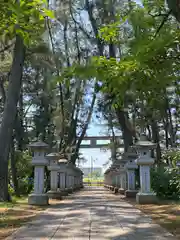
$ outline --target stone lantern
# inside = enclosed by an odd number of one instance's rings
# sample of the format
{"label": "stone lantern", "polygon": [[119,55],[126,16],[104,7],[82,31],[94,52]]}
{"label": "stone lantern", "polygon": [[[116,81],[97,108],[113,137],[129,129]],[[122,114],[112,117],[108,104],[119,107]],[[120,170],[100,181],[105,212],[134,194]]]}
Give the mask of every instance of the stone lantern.
{"label": "stone lantern", "polygon": [[133,145],[134,148],[136,149],[139,156],[136,161],[137,165],[141,166],[140,167],[140,192],[136,195],[136,199],[137,203],[144,204],[152,204],[157,202],[156,194],[152,192],[151,191],[150,172],[150,167],[154,164],[154,160],[155,159],[151,158],[151,150],[155,148],[156,146],[156,144],[149,141],[147,139],[146,135],[141,135],[140,140]]}
{"label": "stone lantern", "polygon": [[128,184],[128,188],[125,192],[125,196],[128,197],[135,197],[138,192],[135,188],[136,183],[135,178],[135,171],[138,167],[138,166],[135,161],[136,160],[138,156],[134,149],[133,148],[129,148],[128,153],[127,151],[126,156],[128,161],[125,166],[125,167],[127,171]]}
{"label": "stone lantern", "polygon": [[79,190],[81,188],[83,188],[83,173],[81,169],[77,167],[76,166],[77,174],[77,182]]}
{"label": "stone lantern", "polygon": [[104,187],[106,187],[107,188],[109,184],[108,179],[108,168],[104,173]]}
{"label": "stone lantern", "polygon": [[33,153],[32,162],[33,167],[34,165],[34,192],[28,196],[28,203],[32,205],[48,205],[49,198],[48,198],[47,194],[44,193],[44,167],[48,165],[48,161],[45,157],[45,153],[46,153],[49,146],[45,143],[40,141],[30,144],[29,146],[31,149]]}
{"label": "stone lantern", "polygon": [[114,165],[110,166],[110,169],[109,174],[111,178],[111,186],[114,187],[115,187],[116,180],[115,176],[116,174],[116,170],[114,166],[112,166]]}
{"label": "stone lantern", "polygon": [[68,193],[72,193],[75,189],[75,176],[76,168],[75,163],[74,165],[71,161],[72,151],[68,151],[70,152],[66,153],[67,158],[68,156],[68,161],[66,167],[67,165],[67,176],[66,174],[67,179],[66,184],[67,182],[67,189]]}
{"label": "stone lantern", "polygon": [[74,171],[75,169],[74,182],[74,188],[75,190],[79,190],[80,188],[80,182],[81,170],[77,167],[75,165]]}
{"label": "stone lantern", "polygon": [[74,164],[69,161],[67,164],[67,183],[68,193],[72,193],[74,189],[74,182],[75,168]]}
{"label": "stone lantern", "polygon": [[125,154],[123,154],[121,159],[120,160],[119,170],[120,178],[120,188],[119,190],[120,194],[125,194],[125,192],[127,188],[127,179],[125,165],[127,162],[127,158]]}
{"label": "stone lantern", "polygon": [[58,170],[59,172],[58,160],[60,156],[58,153],[51,153],[47,155],[46,156],[47,160],[48,158],[49,164],[48,169],[50,172],[50,191],[48,191],[48,196],[53,199],[61,199],[62,197],[62,195],[60,191],[58,191]]}
{"label": "stone lantern", "polygon": [[120,159],[116,159],[113,163],[112,165],[112,169],[115,171],[113,171],[112,180],[113,185],[118,188],[120,187],[120,175],[119,171],[120,163]]}
{"label": "stone lantern", "polygon": [[64,196],[67,196],[68,195],[67,182],[67,166],[68,160],[64,157],[63,157],[58,160],[59,170],[59,174],[60,190]]}
{"label": "stone lantern", "polygon": [[114,162],[110,169],[111,179],[112,185],[111,189],[114,193],[118,193],[118,189],[120,188],[117,187],[118,183],[117,184],[118,179],[117,179],[119,172],[118,166],[115,164],[114,166]]}
{"label": "stone lantern", "polygon": [[109,188],[112,183],[110,176],[110,169],[109,167],[106,171],[106,181]]}
{"label": "stone lantern", "polygon": [[111,165],[107,171],[108,180],[109,186],[113,187],[114,185],[114,169],[112,165]]}

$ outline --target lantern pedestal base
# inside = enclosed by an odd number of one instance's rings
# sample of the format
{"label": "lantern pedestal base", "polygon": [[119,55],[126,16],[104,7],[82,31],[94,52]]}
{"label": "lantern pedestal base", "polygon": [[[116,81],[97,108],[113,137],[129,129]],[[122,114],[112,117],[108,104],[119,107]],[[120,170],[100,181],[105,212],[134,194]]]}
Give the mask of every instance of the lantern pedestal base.
{"label": "lantern pedestal base", "polygon": [[125,192],[125,196],[128,198],[135,198],[138,192],[138,190],[126,190]]}
{"label": "lantern pedestal base", "polygon": [[156,194],[152,193],[137,193],[136,196],[136,202],[139,204],[153,204],[157,203],[157,199],[158,201]]}
{"label": "lantern pedestal base", "polygon": [[68,189],[66,188],[64,189],[60,189],[61,195],[64,196],[68,196]]}
{"label": "lantern pedestal base", "polygon": [[68,194],[72,194],[73,192],[73,188],[71,187],[67,189]]}
{"label": "lantern pedestal base", "polygon": [[47,194],[37,194],[33,193],[32,195],[31,193],[28,197],[28,203],[29,205],[44,206],[49,205],[49,198]]}
{"label": "lantern pedestal base", "polygon": [[125,189],[121,188],[119,188],[119,193],[123,195],[125,194]]}
{"label": "lantern pedestal base", "polygon": [[74,191],[78,191],[79,189],[80,188],[76,185],[75,187],[74,185]]}
{"label": "lantern pedestal base", "polygon": [[62,193],[59,191],[53,191],[51,190],[47,192],[48,197],[51,199],[55,199],[62,200]]}
{"label": "lantern pedestal base", "polygon": [[118,188],[116,187],[114,187],[113,193],[116,194],[118,194]]}

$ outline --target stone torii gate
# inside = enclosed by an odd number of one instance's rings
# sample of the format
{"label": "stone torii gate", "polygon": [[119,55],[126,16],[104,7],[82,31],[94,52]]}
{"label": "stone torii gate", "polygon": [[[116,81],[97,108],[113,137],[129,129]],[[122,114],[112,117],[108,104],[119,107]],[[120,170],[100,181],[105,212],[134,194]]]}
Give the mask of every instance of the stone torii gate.
{"label": "stone torii gate", "polygon": [[[80,149],[81,148],[102,148],[108,146],[113,140],[114,139],[110,136],[85,136],[83,139],[83,141],[89,141],[89,143],[81,143]],[[115,140],[118,144],[119,149],[124,147],[124,143],[122,137],[120,136],[115,136]],[[107,141],[108,139],[109,143],[98,143],[98,141]]]}

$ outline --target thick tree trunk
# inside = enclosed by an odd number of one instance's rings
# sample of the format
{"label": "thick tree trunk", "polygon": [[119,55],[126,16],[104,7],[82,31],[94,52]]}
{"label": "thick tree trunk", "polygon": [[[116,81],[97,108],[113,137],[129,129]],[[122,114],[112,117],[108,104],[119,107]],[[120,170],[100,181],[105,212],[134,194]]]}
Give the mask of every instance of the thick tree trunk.
{"label": "thick tree trunk", "polygon": [[151,140],[152,139],[152,135],[151,130],[149,125],[147,125],[148,134],[148,138]]}
{"label": "thick tree trunk", "polygon": [[176,139],[175,131],[173,125],[172,116],[170,107],[168,105],[168,109],[169,121],[169,131],[171,142],[171,146],[174,147],[176,146],[176,141],[175,137]]}
{"label": "thick tree trunk", "polygon": [[8,192],[8,158],[11,140],[14,125],[14,121],[16,116],[17,108],[17,103],[18,103],[21,86],[23,67],[25,55],[25,47],[23,43],[23,39],[19,36],[17,34],[16,39],[14,51],[13,61],[9,78],[9,83],[6,100],[2,119],[2,123],[0,129],[0,184],[0,201],[5,201],[9,199]]}
{"label": "thick tree trunk", "polygon": [[23,111],[23,93],[21,89],[19,100],[19,112],[17,120],[19,122],[18,127],[19,125],[18,131],[19,129],[19,135],[17,136],[16,134],[16,137],[18,137],[18,145],[18,149],[21,151],[23,151],[25,144],[24,128],[23,121],[23,114],[24,116]]}
{"label": "thick tree trunk", "polygon": [[19,191],[18,183],[17,174],[16,162],[15,153],[14,138],[14,136],[12,136],[11,147],[11,155],[10,153],[11,166],[12,180],[14,188],[14,192],[16,196],[20,196]]}
{"label": "thick tree trunk", "polygon": [[169,147],[169,143],[168,128],[169,122],[167,113],[165,110],[165,119],[163,119],[163,123],[165,132],[165,137],[166,149],[170,148]]}
{"label": "thick tree trunk", "polygon": [[120,125],[122,130],[124,142],[124,152],[127,152],[129,147],[132,145],[133,145],[133,137],[137,138],[136,137],[136,135],[135,131],[130,124],[128,120],[128,117],[124,115],[126,114],[126,113],[120,109],[118,107],[116,110],[116,114]]}
{"label": "thick tree trunk", "polygon": [[156,152],[156,158],[157,164],[159,164],[161,160],[161,150],[159,140],[160,139],[159,135],[159,131],[157,123],[153,118],[152,122],[152,126],[151,124],[152,130],[152,137],[154,142],[157,143]]}
{"label": "thick tree trunk", "polygon": [[[175,133],[172,120],[172,116],[170,107],[169,102],[168,96],[167,98],[166,96],[165,103],[165,110],[166,126],[166,131],[169,133],[170,137],[170,143],[171,147],[175,147]],[[168,139],[169,141],[169,136]]]}
{"label": "thick tree trunk", "polygon": [[170,13],[175,17],[178,22],[180,22],[180,1],[178,0],[167,0],[167,3],[170,10]]}

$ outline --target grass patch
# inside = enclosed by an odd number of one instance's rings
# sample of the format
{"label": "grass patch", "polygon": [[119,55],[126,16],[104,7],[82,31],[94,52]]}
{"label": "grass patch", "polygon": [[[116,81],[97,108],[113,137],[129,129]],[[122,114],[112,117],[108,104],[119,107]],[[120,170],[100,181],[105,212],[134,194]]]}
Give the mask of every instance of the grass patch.
{"label": "grass patch", "polygon": [[166,201],[161,200],[158,204],[139,205],[137,204],[136,203],[135,199],[128,199],[126,200],[135,206],[135,207],[139,209],[146,214],[151,216],[151,217],[154,221],[173,234],[180,240],[180,202]]}
{"label": "grass patch", "polygon": [[27,204],[27,196],[17,197],[13,196],[12,199],[12,201],[10,202],[0,202],[0,209],[3,208],[8,208],[24,204]]}
{"label": "grass patch", "polygon": [[45,209],[46,208],[33,206],[28,205],[27,200],[27,196],[24,197],[18,198],[17,197],[13,197],[12,202],[10,202],[0,203],[0,239],[4,239],[10,235],[25,223],[29,222],[30,221],[41,211]]}
{"label": "grass patch", "polygon": [[83,178],[83,182],[92,182],[96,183],[97,182],[104,182],[104,179],[95,179],[87,178]]}
{"label": "grass patch", "polygon": [[84,177],[83,182],[85,185],[94,186],[103,186],[104,184],[104,179],[97,179],[85,178]]}

